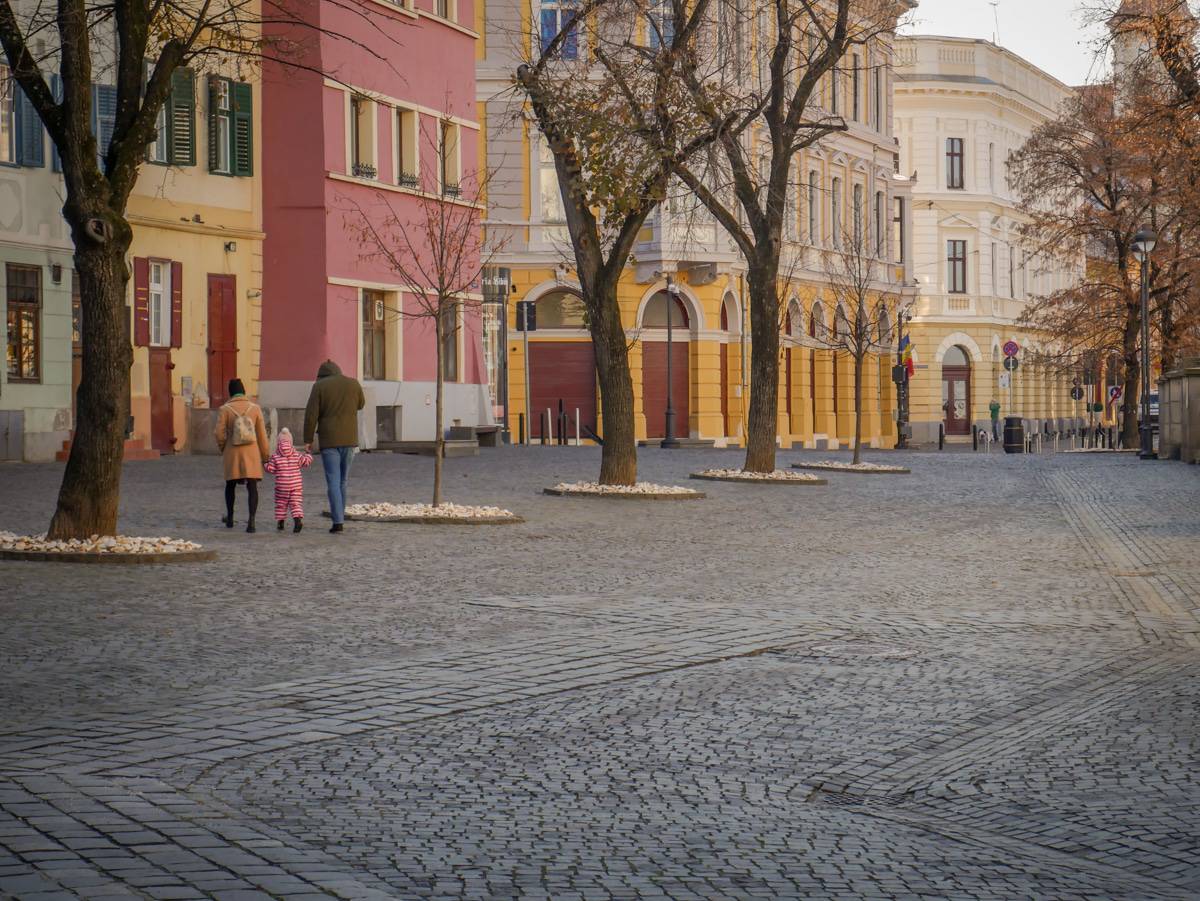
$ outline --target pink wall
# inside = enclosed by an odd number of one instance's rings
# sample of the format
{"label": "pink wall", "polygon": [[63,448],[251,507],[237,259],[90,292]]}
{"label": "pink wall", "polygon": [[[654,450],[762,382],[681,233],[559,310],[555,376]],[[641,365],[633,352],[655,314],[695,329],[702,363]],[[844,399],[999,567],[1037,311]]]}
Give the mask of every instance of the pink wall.
{"label": "pink wall", "polygon": [[[262,379],[267,380],[311,380],[321,361],[332,357],[347,373],[357,373],[360,323],[356,288],[328,284],[332,278],[396,286],[402,280],[382,262],[367,260],[356,228],[347,226],[362,208],[380,225],[385,202],[402,221],[423,221],[420,205],[411,195],[329,177],[346,171],[345,99],[341,87],[326,87],[322,76],[268,63],[264,75],[263,175],[265,240]],[[342,83],[469,120],[476,118],[474,39],[433,19],[410,17],[373,4],[368,17],[329,1],[303,10],[319,9],[320,26],[328,31],[312,44],[306,63]],[[430,380],[435,376],[433,331],[424,321],[408,320],[403,325],[403,379]],[[479,315],[468,313],[463,364],[466,380],[479,384],[486,379],[481,364]],[[381,183],[395,182],[390,138],[392,110],[379,107],[378,167]],[[460,136],[464,175],[468,175],[477,161],[477,131],[463,127]],[[436,178],[430,148],[421,142],[423,188],[433,191]],[[473,3],[459,0],[459,20],[473,28]],[[420,7],[432,10],[434,0],[419,0]],[[433,126],[437,118],[422,115],[422,124]]]}

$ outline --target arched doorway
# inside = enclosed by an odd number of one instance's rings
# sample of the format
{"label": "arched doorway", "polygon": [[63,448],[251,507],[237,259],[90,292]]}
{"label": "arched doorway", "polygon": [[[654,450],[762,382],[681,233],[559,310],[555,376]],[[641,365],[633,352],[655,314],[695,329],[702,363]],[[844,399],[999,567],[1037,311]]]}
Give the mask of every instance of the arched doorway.
{"label": "arched doorway", "polygon": [[671,348],[671,399],[674,412],[674,437],[690,437],[690,391],[690,321],[686,307],[681,300],[665,291],[658,291],[647,303],[642,316],[643,406],[647,429],[647,438],[665,438],[665,418],[667,403],[667,315],[671,316],[672,343]]}
{"label": "arched doorway", "polygon": [[[576,409],[582,431],[597,428],[596,375],[593,347],[587,336],[583,301],[576,294],[566,291],[553,291],[536,299],[536,330],[530,334],[530,436],[540,441],[549,410],[549,422],[556,422],[561,411],[567,418],[567,436],[574,437]],[[547,439],[559,437],[560,427],[546,425]]]}
{"label": "arched doorway", "polygon": [[943,418],[946,434],[966,436],[971,433],[971,373],[970,360],[965,350],[960,345],[953,345],[946,352],[942,361],[942,384]]}

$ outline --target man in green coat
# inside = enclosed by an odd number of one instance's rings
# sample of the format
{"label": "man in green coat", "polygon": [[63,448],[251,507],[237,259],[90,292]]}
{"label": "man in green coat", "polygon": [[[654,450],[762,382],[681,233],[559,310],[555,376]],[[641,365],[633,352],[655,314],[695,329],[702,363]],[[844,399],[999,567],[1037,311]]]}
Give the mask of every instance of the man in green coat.
{"label": "man in green coat", "polygon": [[357,413],[365,407],[365,399],[362,388],[357,380],[343,375],[336,363],[328,359],[320,367],[306,407],[304,430],[305,449],[310,451],[315,436],[320,438],[320,454],[324,470],[333,525],[330,531],[337,534],[343,531],[347,481],[352,459],[358,444],[358,428]]}
{"label": "man in green coat", "polygon": [[999,417],[1001,406],[997,400],[993,398],[989,405],[992,427],[993,439],[999,442]]}

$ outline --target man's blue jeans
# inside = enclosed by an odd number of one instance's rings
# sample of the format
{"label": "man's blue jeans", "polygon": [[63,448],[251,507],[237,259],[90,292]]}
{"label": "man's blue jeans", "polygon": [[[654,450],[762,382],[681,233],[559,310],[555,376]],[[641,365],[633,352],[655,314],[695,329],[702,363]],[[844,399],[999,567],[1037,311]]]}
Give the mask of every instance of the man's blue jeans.
{"label": "man's blue jeans", "polygon": [[344,520],[348,477],[355,449],[351,446],[321,448],[321,456],[326,482],[331,515],[333,524],[342,524]]}

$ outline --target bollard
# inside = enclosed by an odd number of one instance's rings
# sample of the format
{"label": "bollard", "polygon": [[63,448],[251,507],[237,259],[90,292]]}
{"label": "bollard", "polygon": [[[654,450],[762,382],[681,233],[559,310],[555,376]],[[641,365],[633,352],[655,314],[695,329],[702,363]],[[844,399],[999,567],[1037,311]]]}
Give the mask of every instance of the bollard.
{"label": "bollard", "polygon": [[938,443],[939,451],[944,450],[945,434],[945,430],[944,423],[939,423],[939,436]]}
{"label": "bollard", "polygon": [[519,444],[523,445],[526,443],[525,438],[525,414],[522,412],[518,414],[518,430]]}
{"label": "bollard", "polygon": [[580,415],[579,408],[575,408],[575,446],[577,447],[581,446],[580,425]]}

